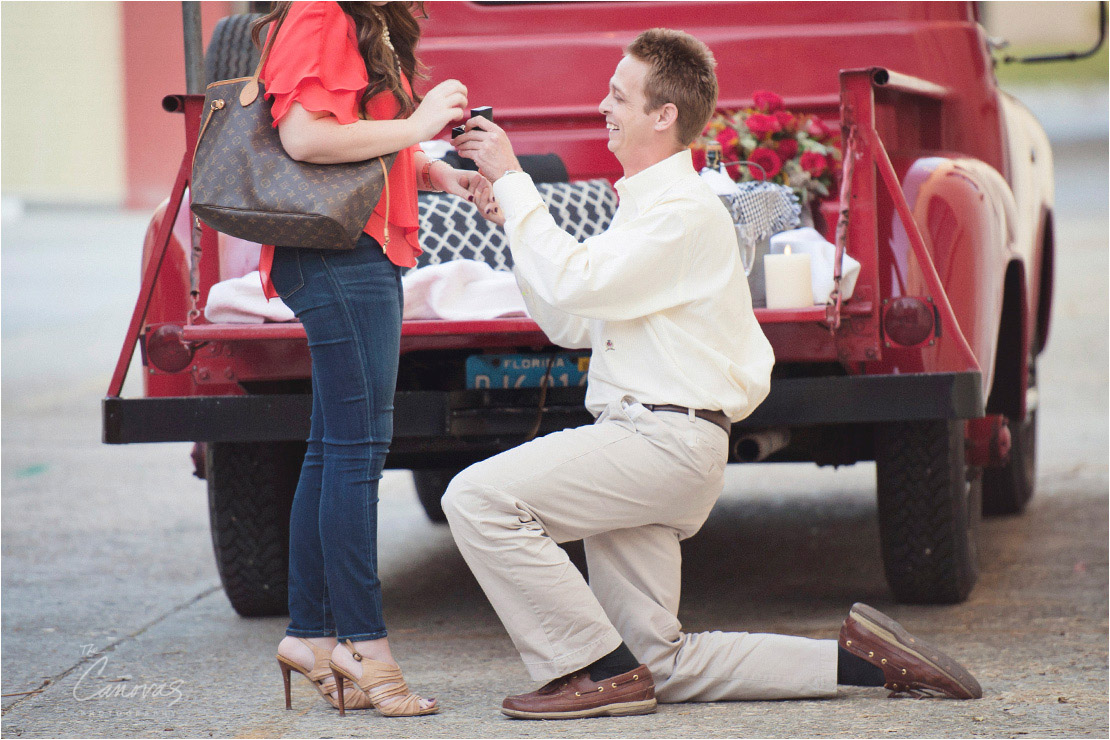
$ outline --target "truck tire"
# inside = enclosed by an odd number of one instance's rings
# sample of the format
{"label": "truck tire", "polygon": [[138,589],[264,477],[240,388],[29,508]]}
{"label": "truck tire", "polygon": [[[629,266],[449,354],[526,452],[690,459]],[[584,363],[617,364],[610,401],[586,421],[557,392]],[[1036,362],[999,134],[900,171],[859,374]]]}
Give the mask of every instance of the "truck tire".
{"label": "truck tire", "polygon": [[461,469],[457,468],[447,468],[443,469],[433,469],[413,470],[413,479],[418,497],[429,519],[436,523],[446,523],[446,519],[441,506],[441,499],[449,483]]}
{"label": "truck tire", "polygon": [[978,526],[981,510],[981,481],[975,469],[970,477],[965,460],[964,421],[929,420],[886,424],[878,426],[875,440],[880,538],[886,578],[897,600],[904,603],[957,603],[966,599],[978,578]]}
{"label": "truck tire", "polygon": [[[1033,401],[1028,404],[1025,419],[1019,423],[1010,422],[1011,442],[1011,451],[1008,463],[1001,467],[983,469],[983,515],[1014,515],[1023,511],[1034,494],[1036,481],[1036,402],[1034,393],[1026,396],[1033,396]],[[1036,390],[1035,360],[1030,357],[1028,388]]]}
{"label": "truck tire", "polygon": [[306,447],[304,442],[268,442],[264,443],[211,443],[207,445],[206,473],[208,488],[211,532],[217,568],[226,594],[235,612],[245,617],[281,615],[287,613],[287,589],[289,522],[291,507]]}
{"label": "truck tire", "polygon": [[252,75],[258,65],[260,53],[251,40],[251,25],[261,14],[238,14],[221,18],[216,24],[205,55],[205,72],[207,83]]}

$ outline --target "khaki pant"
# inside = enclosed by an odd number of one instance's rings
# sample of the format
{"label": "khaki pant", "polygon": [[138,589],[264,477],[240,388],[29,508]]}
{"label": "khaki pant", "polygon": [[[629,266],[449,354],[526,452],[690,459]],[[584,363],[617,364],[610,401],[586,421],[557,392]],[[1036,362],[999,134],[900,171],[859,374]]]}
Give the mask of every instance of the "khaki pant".
{"label": "khaki pant", "polygon": [[[534,680],[545,681],[576,671],[615,649],[623,641],[653,673],[659,700],[668,702],[826,697],[836,695],[837,642],[780,635],[718,632],[684,633],[677,618],[680,594],[680,541],[699,531],[722,490],[728,440],[726,433],[711,422],[676,412],[652,412],[630,398],[610,405],[593,425],[547,435],[467,468],[452,481],[442,501],[457,544],[505,626]],[[583,539],[590,578],[589,586],[557,543]]]}

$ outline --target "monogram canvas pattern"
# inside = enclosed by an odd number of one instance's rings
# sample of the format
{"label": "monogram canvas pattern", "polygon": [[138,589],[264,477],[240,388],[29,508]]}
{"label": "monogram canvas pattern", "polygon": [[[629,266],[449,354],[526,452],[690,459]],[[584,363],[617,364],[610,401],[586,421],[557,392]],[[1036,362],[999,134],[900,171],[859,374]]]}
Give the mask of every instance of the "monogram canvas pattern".
{"label": "monogram canvas pattern", "polygon": [[[503,229],[482,219],[472,204],[455,196],[441,193],[421,193],[419,197],[420,229],[421,243],[424,251],[418,258],[417,268],[460,259],[484,261],[497,270],[511,270],[512,258]],[[616,210],[618,199],[615,191],[605,179],[563,183],[539,183],[536,187],[557,224],[580,241],[601,233],[608,227]]]}
{"label": "monogram canvas pattern", "polygon": [[[207,89],[204,117],[193,164],[191,193],[192,211],[211,227],[226,234],[259,243],[325,249],[352,249],[381,196],[386,176],[378,159],[354,163],[319,165],[295,161],[286,154],[270,116],[271,102],[265,100],[261,82],[259,94],[253,103],[244,107],[239,100],[241,89],[252,81],[248,78],[215,83]],[[387,169],[393,164],[395,153],[383,158]]]}

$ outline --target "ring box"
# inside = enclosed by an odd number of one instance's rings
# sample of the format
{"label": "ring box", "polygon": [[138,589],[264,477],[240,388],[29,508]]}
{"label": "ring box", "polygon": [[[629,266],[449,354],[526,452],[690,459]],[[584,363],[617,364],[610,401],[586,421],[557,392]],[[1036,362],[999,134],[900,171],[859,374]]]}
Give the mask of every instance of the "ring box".
{"label": "ring box", "polygon": [[[493,122],[493,110],[491,106],[482,106],[470,109],[470,118],[481,117]],[[465,126],[457,126],[452,128],[451,136],[452,140],[465,132]]]}

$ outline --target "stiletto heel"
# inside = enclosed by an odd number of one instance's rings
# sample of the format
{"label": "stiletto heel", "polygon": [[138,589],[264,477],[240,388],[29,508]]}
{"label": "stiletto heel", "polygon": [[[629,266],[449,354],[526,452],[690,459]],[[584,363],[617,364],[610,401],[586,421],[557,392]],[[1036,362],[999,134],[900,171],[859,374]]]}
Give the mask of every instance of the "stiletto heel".
{"label": "stiletto heel", "polygon": [[314,664],[312,670],[306,670],[298,663],[279,653],[277,659],[282,671],[286,703],[286,709],[291,709],[291,672],[296,672],[306,677],[326,701],[343,712],[346,708],[355,709],[365,709],[373,706],[368,697],[357,689],[352,690],[352,697],[345,697],[342,688],[335,698],[331,694],[337,690],[333,681],[334,673],[329,669],[330,659],[330,651],[324,648],[320,648],[303,638],[296,638],[312,650],[314,657]]}
{"label": "stiletto heel", "polygon": [[345,716],[345,678],[329,660],[332,670],[332,674],[338,688],[337,697],[338,695],[338,705],[340,716]]}
{"label": "stiletto heel", "polygon": [[[365,658],[359,654],[350,640],[346,640],[346,645],[353,658],[361,664],[363,669],[361,678],[357,678],[347,673],[333,661],[329,662],[338,686],[344,686],[344,679],[350,680],[376,709],[384,716],[415,716],[432,714],[438,712],[438,704],[433,700],[431,706],[424,708],[420,707],[421,697],[410,692],[398,666]],[[343,692],[340,691],[340,713],[344,714],[343,701]]]}
{"label": "stiletto heel", "polygon": [[282,672],[284,688],[286,710],[291,710],[291,677],[290,679],[291,668],[283,661],[279,657],[278,661]]}

